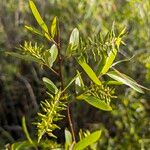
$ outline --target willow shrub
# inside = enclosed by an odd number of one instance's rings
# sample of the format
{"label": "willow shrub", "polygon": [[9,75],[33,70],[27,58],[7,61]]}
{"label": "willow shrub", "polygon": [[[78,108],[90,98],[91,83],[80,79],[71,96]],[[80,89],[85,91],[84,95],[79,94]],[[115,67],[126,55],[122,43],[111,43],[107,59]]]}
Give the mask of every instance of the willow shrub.
{"label": "willow shrub", "polygon": [[[75,135],[72,119],[73,119],[70,112],[69,104],[75,101],[75,102],[79,103],[83,101],[96,108],[105,111],[111,111],[113,108],[112,100],[117,98],[115,91],[115,86],[120,86],[124,84],[130,87],[139,93],[143,93],[143,87],[131,78],[126,75],[115,68],[116,65],[127,60],[122,60],[115,62],[115,59],[119,50],[120,45],[124,43],[122,39],[126,32],[125,28],[117,35],[115,34],[114,27],[105,35],[101,33],[87,37],[81,37],[77,28],[74,28],[71,33],[68,43],[64,49],[61,45],[62,44],[60,31],[59,21],[56,15],[49,26],[46,25],[32,0],[30,0],[29,5],[33,15],[38,24],[41,29],[37,29],[31,26],[25,25],[26,29],[49,42],[50,48],[47,48],[41,43],[29,41],[25,41],[23,45],[20,46],[18,53],[12,53],[8,52],[6,53],[22,59],[34,61],[39,64],[42,68],[47,67],[57,78],[59,82],[55,83],[48,77],[43,77],[43,81],[47,90],[48,98],[40,103],[41,110],[38,114],[38,120],[34,124],[37,130],[37,138],[31,138],[26,126],[25,119],[23,116],[22,122],[23,130],[28,140],[22,142],[18,142],[11,145],[12,149],[28,149],[33,148],[37,149],[40,147],[44,149],[47,143],[50,143],[47,148],[69,149],[80,150],[87,148],[88,146],[92,149],[96,149],[94,143],[100,139],[102,130],[95,131],[91,133],[87,131],[83,134],[79,133],[79,141],[76,140],[77,135]],[[64,117],[68,117],[68,121],[70,126],[70,132],[67,128],[64,132],[66,140],[65,143],[60,145],[55,142],[56,137],[53,131],[60,128],[57,124],[58,120],[60,122]],[[65,75],[64,62],[71,62],[76,67],[73,68],[74,75],[70,81],[71,82],[66,83]],[[67,116],[62,115],[62,111],[67,111]],[[49,140],[48,136],[55,140]],[[88,81],[84,79],[88,77]],[[72,88],[75,92],[71,92]]]}

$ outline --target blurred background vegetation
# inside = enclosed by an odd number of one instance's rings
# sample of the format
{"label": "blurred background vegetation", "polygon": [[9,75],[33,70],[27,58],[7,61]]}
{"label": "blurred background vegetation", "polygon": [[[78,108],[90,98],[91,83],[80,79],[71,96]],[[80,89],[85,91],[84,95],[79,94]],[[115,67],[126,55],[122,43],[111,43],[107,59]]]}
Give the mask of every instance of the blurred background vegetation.
{"label": "blurred background vegetation", "polygon": [[[73,28],[77,26],[82,36],[86,36],[99,33],[100,32],[104,34],[112,28],[114,22],[116,33],[125,27],[127,28],[127,33],[124,40],[126,45],[121,47],[117,59],[126,59],[134,56],[134,58],[117,66],[122,72],[125,72],[139,83],[150,88],[150,0],[66,0],[34,0],[46,22],[48,25],[54,16],[58,16],[60,23],[61,35],[63,43],[66,43]],[[104,112],[93,108],[83,103],[72,105],[72,110],[76,132],[81,128],[92,130],[99,129],[103,129],[103,134],[98,144],[101,149],[115,150],[124,149],[143,149],[150,149],[150,93],[146,90],[144,95],[137,93],[131,89],[124,86],[122,86],[117,89],[118,99],[114,101],[115,107],[112,112]],[[35,130],[32,126],[32,123],[39,108],[39,102],[45,98],[45,89],[41,80],[44,75],[49,77],[54,81],[58,81],[53,74],[45,69],[44,71],[37,65],[35,63],[27,62],[10,57],[6,57],[0,53],[0,135],[0,150],[8,143],[25,138],[21,126],[21,119],[24,114],[27,119],[27,125],[33,138],[35,135]],[[31,24],[36,27],[37,25],[29,9],[28,1],[20,0],[2,0],[0,7],[0,51],[16,51],[16,48],[25,40],[29,40],[33,41],[33,37],[38,42],[43,43],[48,46],[48,43],[31,34],[25,30],[24,25],[30,25]],[[72,74],[71,70],[72,64],[66,62],[66,76],[71,76]],[[57,142],[62,142],[64,139],[64,134],[62,130]],[[65,52],[65,44],[62,46]]]}

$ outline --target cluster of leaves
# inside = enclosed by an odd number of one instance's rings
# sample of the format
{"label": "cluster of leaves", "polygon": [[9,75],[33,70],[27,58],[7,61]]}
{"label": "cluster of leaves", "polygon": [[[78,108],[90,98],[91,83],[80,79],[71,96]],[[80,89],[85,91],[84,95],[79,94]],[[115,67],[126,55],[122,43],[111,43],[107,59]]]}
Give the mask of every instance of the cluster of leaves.
{"label": "cluster of leaves", "polygon": [[[29,142],[20,142],[12,145],[13,150],[14,149],[18,149],[22,148],[27,145],[29,146],[27,147],[36,147],[36,146],[41,140],[42,136],[46,133],[50,136],[56,137],[52,133],[54,129],[60,128],[53,122],[55,122],[62,119],[63,115],[60,114],[60,111],[65,110],[66,108],[65,102],[61,102],[61,99],[63,99],[63,97],[61,97],[62,94],[69,86],[75,79],[73,79],[65,89],[61,89],[64,91],[59,90],[51,80],[45,77],[44,76],[43,81],[50,92],[50,93],[47,94],[50,96],[50,100],[45,100],[45,102],[41,102],[41,107],[43,111],[43,113],[38,113],[38,122],[34,124],[36,124],[38,131],[38,138],[37,143],[32,141],[27,131],[26,127],[24,127],[27,138]],[[37,44],[34,45],[36,46],[32,46],[31,42],[27,43],[26,41],[24,45],[25,46],[21,46],[23,53],[22,54],[10,53],[6,53],[17,57],[27,59],[25,58],[30,58],[34,61],[38,62],[39,64],[48,66],[51,70],[52,65],[53,67],[53,62],[55,61],[58,56],[58,52],[57,47],[59,47],[59,43],[57,43],[53,39],[55,35],[54,36],[51,31],[51,36],[48,32],[47,27],[43,21],[35,5],[32,0],[30,0],[29,3],[34,16],[41,27],[43,30],[45,36],[46,34],[46,38],[54,44],[50,50],[44,51],[43,51],[42,47],[37,46]],[[75,149],[83,149],[85,148],[92,143],[98,140],[100,136],[101,133],[102,132],[98,131],[90,135],[81,141],[77,143],[73,143],[71,147]],[[34,29],[30,27],[31,28],[27,27],[27,29],[36,33]],[[55,30],[57,31],[56,27],[54,28],[52,23],[51,29]],[[95,139],[91,141],[92,137],[95,137]],[[25,123],[23,123],[23,126],[25,126]],[[54,18],[53,23],[55,19],[56,18]]]}

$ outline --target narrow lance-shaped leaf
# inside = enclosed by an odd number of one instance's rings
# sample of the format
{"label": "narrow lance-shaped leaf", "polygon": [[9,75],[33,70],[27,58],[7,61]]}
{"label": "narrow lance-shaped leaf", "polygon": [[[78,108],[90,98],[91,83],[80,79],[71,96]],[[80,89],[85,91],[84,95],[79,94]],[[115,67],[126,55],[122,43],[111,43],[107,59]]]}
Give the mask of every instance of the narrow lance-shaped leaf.
{"label": "narrow lance-shaped leaf", "polygon": [[123,37],[121,36],[125,35],[126,31],[126,27],[124,28],[123,29],[120,33],[118,37]]}
{"label": "narrow lance-shaped leaf", "polygon": [[103,68],[106,63],[106,58],[105,54],[102,53],[101,55],[101,59],[98,65],[96,73],[98,76],[100,75]]}
{"label": "narrow lance-shaped leaf", "polygon": [[78,76],[78,74],[73,78],[72,78],[70,82],[68,84],[64,89],[62,92],[62,93],[65,92],[68,87],[70,87],[71,84],[75,81]]}
{"label": "narrow lance-shaped leaf", "polygon": [[84,58],[80,58],[78,61],[78,62],[80,65],[84,70],[89,77],[95,84],[100,85],[101,85],[101,81],[99,79],[96,75],[95,73],[91,68],[85,61]]}
{"label": "narrow lance-shaped leaf", "polygon": [[104,84],[109,85],[122,85],[124,83],[114,80],[108,80],[110,81],[105,81]]}
{"label": "narrow lance-shaped leaf", "polygon": [[[101,75],[106,74],[111,67],[116,57],[117,53],[119,49],[120,43],[122,43],[122,39],[120,37],[124,34],[125,30],[125,29],[121,31],[120,35],[116,38],[115,38],[113,42],[112,40],[112,49],[109,53],[106,59],[105,64],[101,70],[101,68],[99,69],[98,67],[99,73],[98,71],[99,74],[97,75]],[[111,36],[115,36],[113,27],[112,30]]]}
{"label": "narrow lance-shaped leaf", "polygon": [[25,28],[32,32],[41,36],[43,36],[43,34],[41,32],[34,28],[30,26],[25,25]]}
{"label": "narrow lance-shaped leaf", "polygon": [[121,73],[115,69],[114,71],[111,71],[106,74],[113,79],[123,83],[123,84],[127,85],[137,91],[137,92],[144,93],[142,89],[140,88],[141,86],[135,81],[133,79],[122,73]]}
{"label": "narrow lance-shaped leaf", "polygon": [[129,61],[134,58],[135,55],[134,55],[130,58],[129,58],[121,60],[118,61],[113,63],[111,66],[112,67],[113,67],[121,63]]}
{"label": "narrow lance-shaped leaf", "polygon": [[10,55],[14,57],[28,61],[34,61],[38,63],[40,63],[40,60],[32,56],[28,55],[19,54],[14,52],[5,52],[6,55]]}
{"label": "narrow lance-shaped leaf", "polygon": [[23,130],[26,136],[26,137],[30,143],[30,144],[34,144],[31,138],[27,129],[26,124],[25,117],[23,115],[22,120],[22,124]]}
{"label": "narrow lance-shaped leaf", "polygon": [[101,135],[101,131],[96,131],[91,134],[87,136],[77,143],[75,145],[73,149],[76,150],[83,150],[87,147],[99,140],[99,139]]}
{"label": "narrow lance-shaped leaf", "polygon": [[49,41],[53,40],[52,39],[49,35],[49,34],[45,32],[44,34],[45,38]]}
{"label": "narrow lance-shaped leaf", "polygon": [[102,69],[100,73],[102,75],[106,73],[110,68],[112,64],[113,63],[115,58],[117,54],[117,49],[114,47],[109,53],[107,58],[106,59],[105,64]]}
{"label": "narrow lance-shaped leaf", "polygon": [[32,12],[36,20],[42,29],[47,33],[48,33],[48,29],[47,26],[43,20],[35,5],[33,1],[31,0],[29,0],[29,4]]}
{"label": "narrow lance-shaped leaf", "polygon": [[77,99],[82,100],[84,100],[91,105],[99,109],[106,111],[111,111],[112,110],[111,106],[104,101],[103,101],[96,97],[90,95],[84,94],[80,94],[82,95],[77,96]]}
{"label": "narrow lance-shaped leaf", "polygon": [[55,94],[58,92],[58,89],[53,82],[49,79],[45,77],[43,77],[43,81],[45,85],[48,89],[49,91]]}
{"label": "narrow lance-shaped leaf", "polygon": [[51,26],[50,30],[51,28],[51,35],[53,39],[57,33],[57,17],[55,16],[52,22]]}

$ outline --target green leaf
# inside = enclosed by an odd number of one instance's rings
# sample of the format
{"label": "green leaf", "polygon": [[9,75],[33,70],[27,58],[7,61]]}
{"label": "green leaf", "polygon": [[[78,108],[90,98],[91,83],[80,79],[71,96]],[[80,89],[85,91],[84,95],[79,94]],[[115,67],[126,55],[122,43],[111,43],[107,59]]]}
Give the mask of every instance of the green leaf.
{"label": "green leaf", "polygon": [[41,36],[43,36],[43,34],[41,32],[34,28],[30,26],[25,25],[25,28],[32,32]]}
{"label": "green leaf", "polygon": [[85,61],[83,57],[81,59],[81,56],[79,60],[78,58],[78,62],[80,65],[84,70],[89,77],[95,84],[100,85],[101,85],[101,81],[99,79],[96,75],[95,73],[91,68]]}
{"label": "green leaf", "polygon": [[34,61],[38,63],[39,63],[40,60],[36,58],[29,55],[24,55],[13,52],[5,52],[6,55],[10,55],[14,57],[18,57],[16,58],[22,59],[28,61]]}
{"label": "green leaf", "polygon": [[57,58],[58,54],[58,50],[56,45],[54,43],[51,48],[49,50],[45,51],[44,55],[44,59],[47,65],[51,68],[53,65],[53,64]]}
{"label": "green leaf", "polygon": [[129,61],[135,57],[135,56],[134,54],[131,58],[127,58],[127,59],[120,60],[112,64],[111,67],[113,67],[123,62],[125,62]]}
{"label": "green leaf", "polygon": [[51,27],[51,35],[53,39],[57,33],[57,17],[55,16],[52,22]]}
{"label": "green leaf", "polygon": [[104,66],[106,62],[106,58],[105,54],[102,53],[102,55],[101,53],[102,57],[98,65],[98,66],[96,73],[98,77],[101,73]]}
{"label": "green leaf", "polygon": [[75,81],[75,84],[83,88],[84,86],[84,84],[81,76],[78,70],[77,71],[77,77]]}
{"label": "green leaf", "polygon": [[113,79],[118,81],[126,85],[127,85],[135,90],[140,93],[144,93],[142,89],[140,87],[142,86],[140,85],[135,81],[133,79],[122,73],[121,73],[115,69],[115,71],[111,71],[106,74]]}
{"label": "green leaf", "polygon": [[44,33],[45,38],[49,41],[53,40],[52,39],[48,33]]}
{"label": "green leaf", "polygon": [[123,29],[120,33],[118,37],[121,37],[126,34],[126,27],[124,28]]}
{"label": "green leaf", "polygon": [[46,50],[44,53],[43,57],[46,65],[50,68],[52,67],[51,60],[51,54],[49,50]]}
{"label": "green leaf", "polygon": [[11,145],[11,150],[27,150],[35,148],[34,147],[34,145],[29,143],[28,141],[25,141],[21,142],[17,142]]}
{"label": "green leaf", "polygon": [[103,75],[104,74],[109,70],[111,66],[114,61],[117,54],[117,49],[115,48],[113,48],[109,53],[107,58],[106,59],[105,64],[102,69],[100,73],[101,74]]}
{"label": "green leaf", "polygon": [[75,89],[77,94],[81,92],[83,90],[84,86],[84,84],[81,76],[78,70],[77,72],[77,77],[75,81]]}
{"label": "green leaf", "polygon": [[22,120],[22,127],[27,139],[28,139],[29,143],[34,145],[34,144],[29,134],[26,126],[25,117],[23,115]]}
{"label": "green leaf", "polygon": [[51,68],[53,64],[57,58],[58,54],[58,50],[56,45],[54,43],[50,49],[50,51],[49,51],[51,55],[50,66]]}
{"label": "green leaf", "polygon": [[42,29],[47,33],[48,33],[48,28],[44,21],[43,20],[36,7],[33,1],[31,0],[29,0],[29,4],[32,12],[36,20]]}
{"label": "green leaf", "polygon": [[84,94],[82,94],[76,97],[76,98],[80,100],[84,100],[91,105],[99,109],[106,111],[111,111],[112,110],[111,106],[104,101],[103,101],[96,97],[90,95]]}
{"label": "green leaf", "polygon": [[78,74],[73,78],[72,78],[70,82],[68,84],[64,89],[62,92],[62,93],[65,92],[68,87],[70,87],[71,84],[75,81],[78,76]]}
{"label": "green leaf", "polygon": [[79,30],[76,28],[74,28],[71,34],[69,42],[70,43],[74,46],[74,45],[77,46],[78,46],[79,42]]}
{"label": "green leaf", "polygon": [[69,147],[70,146],[72,145],[72,136],[69,130],[67,129],[65,129],[65,149],[67,150]]}
{"label": "green leaf", "polygon": [[45,85],[49,91],[55,94],[58,92],[58,89],[53,82],[49,79],[45,77],[43,77],[43,81]]}
{"label": "green leaf", "polygon": [[67,55],[69,55],[69,56],[73,54],[76,49],[78,48],[79,42],[79,30],[76,28],[74,28],[70,36],[69,43],[67,50]]}
{"label": "green leaf", "polygon": [[87,136],[77,143],[75,145],[73,149],[76,150],[83,150],[87,147],[99,140],[99,139],[101,135],[101,131],[96,131],[91,134]]}
{"label": "green leaf", "polygon": [[111,80],[109,81],[105,81],[104,84],[111,85],[122,85],[124,83],[117,81]]}

